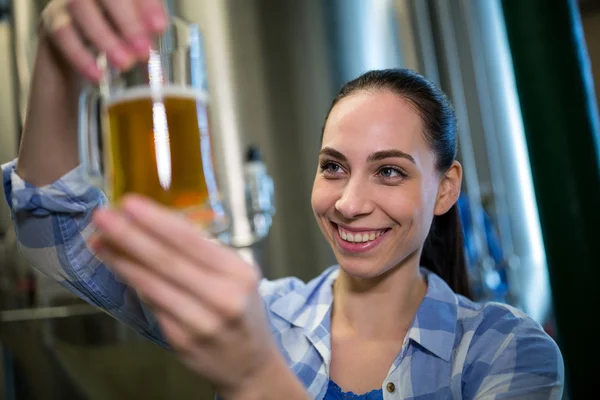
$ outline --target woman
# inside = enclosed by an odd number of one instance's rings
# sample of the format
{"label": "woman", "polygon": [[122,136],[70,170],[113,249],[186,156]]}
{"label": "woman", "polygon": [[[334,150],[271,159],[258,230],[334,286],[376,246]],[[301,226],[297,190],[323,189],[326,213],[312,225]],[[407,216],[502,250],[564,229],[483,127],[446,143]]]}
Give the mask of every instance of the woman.
{"label": "woman", "polygon": [[[340,263],[307,284],[291,278],[271,282],[259,279],[258,271],[230,250],[203,238],[190,223],[146,199],[130,195],[118,209],[105,208],[103,195],[80,180],[76,147],[76,100],[78,75],[96,81],[100,75],[83,41],[107,52],[112,63],[125,69],[147,55],[148,39],[165,28],[166,19],[158,0],[130,0],[108,1],[73,0],[54,2],[44,15],[26,126],[18,161],[3,166],[5,189],[16,223],[23,255],[36,267],[55,277],[66,287],[154,341],[175,350],[189,367],[212,382],[223,399],[385,398],[389,399],[494,398],[559,399],[563,390],[563,365],[558,347],[535,322],[513,308],[497,304],[480,305],[467,300],[468,291],[459,221],[455,205],[460,192],[462,169],[456,159],[455,116],[446,98],[436,87],[417,74],[404,70],[373,71],[347,84],[334,101],[325,122],[312,198],[315,218]],[[99,229],[100,235],[91,237],[92,230]]]}

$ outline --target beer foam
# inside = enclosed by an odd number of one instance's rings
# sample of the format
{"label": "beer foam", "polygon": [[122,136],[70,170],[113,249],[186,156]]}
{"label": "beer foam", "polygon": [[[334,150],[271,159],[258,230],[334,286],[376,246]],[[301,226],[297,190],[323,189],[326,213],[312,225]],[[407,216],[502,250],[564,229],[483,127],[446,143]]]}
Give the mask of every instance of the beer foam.
{"label": "beer foam", "polygon": [[208,103],[209,97],[207,92],[203,90],[182,86],[164,86],[159,89],[155,89],[148,86],[139,86],[128,88],[120,92],[107,101],[106,106],[110,106],[121,103],[142,99],[147,99],[149,98],[158,101],[165,97],[174,97],[198,100],[203,103]]}

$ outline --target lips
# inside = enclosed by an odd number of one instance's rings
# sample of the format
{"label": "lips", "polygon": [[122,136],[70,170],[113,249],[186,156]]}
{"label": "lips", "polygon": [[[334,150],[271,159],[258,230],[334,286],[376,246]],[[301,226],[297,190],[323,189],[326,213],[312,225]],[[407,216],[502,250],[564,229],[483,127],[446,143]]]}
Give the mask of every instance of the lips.
{"label": "lips", "polygon": [[339,247],[346,252],[353,253],[363,253],[371,250],[379,244],[390,230],[389,228],[382,229],[352,228],[342,226],[332,222],[338,247]]}

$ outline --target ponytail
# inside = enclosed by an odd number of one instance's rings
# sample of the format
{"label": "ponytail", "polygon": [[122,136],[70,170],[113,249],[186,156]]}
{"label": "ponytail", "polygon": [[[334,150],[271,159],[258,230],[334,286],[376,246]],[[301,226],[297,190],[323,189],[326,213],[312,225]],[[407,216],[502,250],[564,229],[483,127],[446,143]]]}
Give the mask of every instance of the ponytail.
{"label": "ponytail", "polygon": [[467,271],[462,227],[456,203],[447,213],[439,216],[435,216],[429,233],[425,241],[419,264],[441,277],[449,286],[456,293],[472,299]]}

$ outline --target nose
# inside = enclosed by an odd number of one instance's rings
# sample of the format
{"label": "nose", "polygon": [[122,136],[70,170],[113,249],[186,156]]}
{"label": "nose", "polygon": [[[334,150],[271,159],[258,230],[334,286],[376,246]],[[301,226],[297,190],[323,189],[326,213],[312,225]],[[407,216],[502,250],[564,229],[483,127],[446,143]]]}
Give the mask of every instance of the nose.
{"label": "nose", "polygon": [[374,208],[374,204],[369,197],[369,190],[367,189],[357,181],[349,180],[343,190],[341,197],[336,201],[335,206],[336,210],[340,212],[344,218],[353,219],[359,216],[367,215],[373,212]]}

